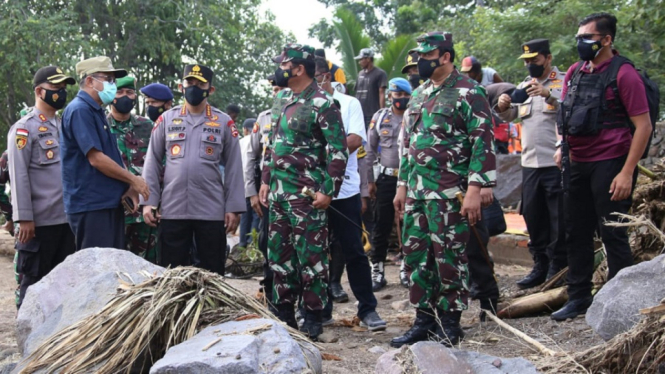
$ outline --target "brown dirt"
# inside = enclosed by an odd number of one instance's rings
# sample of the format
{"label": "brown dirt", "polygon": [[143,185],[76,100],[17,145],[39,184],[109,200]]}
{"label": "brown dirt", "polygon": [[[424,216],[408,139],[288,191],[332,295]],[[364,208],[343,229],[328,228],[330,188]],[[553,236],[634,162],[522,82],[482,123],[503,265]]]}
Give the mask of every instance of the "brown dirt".
{"label": "brown dirt", "polygon": [[[337,322],[336,326],[325,328],[339,338],[339,342],[327,344],[321,343],[324,353],[340,356],[341,361],[324,361],[323,365],[324,373],[374,373],[376,361],[381,354],[368,352],[376,345],[386,351],[390,349],[389,342],[391,338],[400,334],[410,327],[414,314],[413,308],[408,307],[403,311],[396,311],[390,306],[394,302],[408,299],[408,291],[399,285],[398,274],[398,266],[386,266],[388,286],[376,294],[379,303],[377,312],[389,323],[386,332],[371,333],[366,331],[356,331],[349,327],[338,326],[342,320],[351,321],[356,313],[356,302],[345,278],[343,284],[350,297],[349,303],[335,304],[334,317]],[[469,310],[464,313],[462,323],[467,335],[461,346],[462,349],[476,351],[500,357],[524,357],[537,364],[543,357],[531,347],[492,322],[480,323],[477,317],[479,312],[478,303],[474,301]],[[519,329],[551,349],[569,352],[585,349],[602,341],[586,324],[583,317],[567,322],[559,323],[552,322],[547,315],[535,317],[507,320],[510,325]],[[15,333],[15,318],[14,293],[15,285],[12,258],[0,255],[0,366],[5,363],[17,361],[20,357],[17,352]],[[497,265],[496,270],[502,294],[515,291],[514,282],[528,272],[527,268],[511,265]],[[246,280],[228,280],[236,287],[252,295],[257,294],[258,282],[255,278]]]}

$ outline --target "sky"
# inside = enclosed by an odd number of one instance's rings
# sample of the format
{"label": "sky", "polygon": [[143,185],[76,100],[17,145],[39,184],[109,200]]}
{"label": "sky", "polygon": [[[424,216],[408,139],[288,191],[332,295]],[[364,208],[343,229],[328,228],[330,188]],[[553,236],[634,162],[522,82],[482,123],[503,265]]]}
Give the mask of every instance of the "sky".
{"label": "sky", "polygon": [[[276,18],[276,25],[286,33],[291,32],[295,35],[296,39],[299,43],[308,44],[315,48],[320,48],[321,44],[316,38],[308,38],[308,29],[322,18],[331,19],[332,17],[333,8],[327,8],[321,3],[316,0],[265,0],[260,8],[262,14],[267,10],[271,11]],[[326,51],[326,57],[336,63],[340,63],[341,59],[332,48]]]}

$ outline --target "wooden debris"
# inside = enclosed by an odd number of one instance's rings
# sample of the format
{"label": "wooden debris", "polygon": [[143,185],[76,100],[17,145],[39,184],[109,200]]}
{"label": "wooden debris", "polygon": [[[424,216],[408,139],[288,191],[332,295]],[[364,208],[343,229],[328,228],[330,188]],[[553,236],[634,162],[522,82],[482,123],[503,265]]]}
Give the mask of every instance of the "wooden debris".
{"label": "wooden debris", "polygon": [[508,324],[492,314],[492,313],[486,310],[487,317],[491,319],[500,326],[533,346],[540,352],[549,356],[559,356],[563,354],[562,352],[557,352],[550,349],[546,347],[541,343],[530,337],[524,333],[513,327]]}
{"label": "wooden debris", "polygon": [[338,356],[331,354],[325,353],[321,353],[322,359],[322,360],[327,361],[343,361],[341,360],[343,359]]}
{"label": "wooden debris", "polygon": [[222,339],[223,338],[219,338],[206,345],[202,350],[202,351],[206,351],[216,344],[220,342]]}

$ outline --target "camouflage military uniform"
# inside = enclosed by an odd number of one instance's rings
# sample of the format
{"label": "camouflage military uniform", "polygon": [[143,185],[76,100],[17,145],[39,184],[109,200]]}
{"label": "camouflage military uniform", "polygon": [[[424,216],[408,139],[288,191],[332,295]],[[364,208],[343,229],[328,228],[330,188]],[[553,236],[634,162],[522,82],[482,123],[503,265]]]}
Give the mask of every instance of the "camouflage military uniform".
{"label": "camouflage military uniform", "polygon": [[[398,184],[407,186],[404,228],[404,249],[406,269],[410,277],[410,302],[418,308],[436,308],[448,312],[458,312],[466,309],[468,301],[468,272],[465,246],[469,236],[468,220],[460,213],[461,207],[454,194],[470,185],[489,187],[495,184],[495,160],[490,109],[483,89],[454,69],[440,87],[435,87],[430,79],[414,91],[405,116],[406,135],[400,168]],[[432,37],[444,38],[449,37],[452,46],[452,35],[440,33]],[[435,48],[418,51],[424,53]]]}
{"label": "camouflage military uniform", "polygon": [[273,300],[275,304],[295,304],[300,290],[306,310],[320,311],[327,302],[328,259],[326,253],[328,233],[326,211],[312,207],[312,200],[301,193],[304,186],[329,196],[337,196],[343,180],[348,153],[340,111],[332,98],[313,82],[299,94],[287,89],[280,92],[276,98],[272,110],[272,125],[265,154],[261,182],[270,186],[270,203],[268,257],[274,274]]}
{"label": "camouflage military uniform", "polygon": [[[152,121],[147,118],[131,114],[129,121],[118,122],[109,114],[107,118],[111,132],[116,136],[119,149],[124,163],[129,171],[135,175],[141,176],[153,125]],[[126,213],[125,222],[125,241],[128,250],[154,263],[157,261],[157,230],[145,224],[140,209],[134,214]]]}

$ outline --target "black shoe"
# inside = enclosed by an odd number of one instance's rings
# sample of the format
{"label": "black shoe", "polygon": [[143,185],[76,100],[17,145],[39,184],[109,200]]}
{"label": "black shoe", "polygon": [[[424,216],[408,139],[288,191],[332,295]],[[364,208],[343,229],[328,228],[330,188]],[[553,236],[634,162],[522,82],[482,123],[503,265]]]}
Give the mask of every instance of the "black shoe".
{"label": "black shoe", "polygon": [[285,323],[290,327],[297,330],[298,326],[296,321],[294,307],[291,303],[287,303],[277,305],[277,310],[278,318]]}
{"label": "black shoe", "polygon": [[577,317],[578,315],[585,314],[587,310],[591,305],[593,300],[593,296],[589,296],[582,299],[570,300],[560,309],[552,314],[550,318],[556,321],[565,321],[565,320]]}
{"label": "black shoe", "polygon": [[401,285],[406,288],[409,288],[409,277],[406,271],[403,259],[402,262],[400,266],[400,273],[399,273]]}
{"label": "black shoe", "polygon": [[498,300],[494,298],[488,298],[486,299],[482,299],[480,300],[480,304],[481,312],[479,316],[481,322],[485,322],[486,320],[486,314],[485,309],[494,315],[496,315],[498,307]]}
{"label": "black shoe", "polygon": [[517,282],[517,285],[522,289],[526,289],[535,287],[544,283],[546,279],[549,268],[549,261],[547,257],[540,256],[536,256],[534,259],[534,266],[531,272],[524,278]]}
{"label": "black shoe", "polygon": [[380,331],[386,329],[386,322],[380,318],[376,311],[372,311],[367,314],[360,322],[360,326],[368,328],[369,331]]}
{"label": "black shoe", "polygon": [[333,298],[333,302],[336,303],[343,303],[348,302],[349,298],[347,293],[344,290],[340,283],[331,283],[330,286],[330,290]]}
{"label": "black shoe", "polygon": [[372,288],[373,292],[377,292],[386,286],[387,282],[385,278],[384,266],[384,262],[377,262],[372,264]]}
{"label": "black shoe", "polygon": [[433,310],[431,309],[419,309],[416,310],[416,318],[412,327],[401,336],[396,337],[391,340],[390,345],[391,347],[398,348],[406,344],[413,344],[417,342],[427,340],[430,333],[434,331],[436,322]]}
{"label": "black shoe", "polygon": [[440,310],[436,310],[439,315],[439,320],[436,324],[434,334],[439,341],[444,345],[448,347],[452,347],[459,344],[463,339],[465,335],[460,324],[461,316],[461,312],[444,312]]}
{"label": "black shoe", "polygon": [[318,336],[323,333],[322,318],[322,311],[306,311],[305,316],[304,324],[300,327],[300,331],[306,335],[313,341],[317,341]]}

